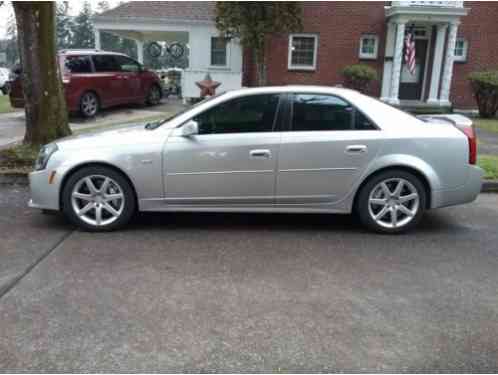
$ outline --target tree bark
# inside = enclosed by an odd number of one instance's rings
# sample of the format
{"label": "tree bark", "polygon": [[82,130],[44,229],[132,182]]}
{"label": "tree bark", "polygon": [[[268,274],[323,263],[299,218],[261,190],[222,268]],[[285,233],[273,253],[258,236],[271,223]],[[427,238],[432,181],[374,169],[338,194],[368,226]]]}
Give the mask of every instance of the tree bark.
{"label": "tree bark", "polygon": [[14,1],[13,4],[17,23],[20,58],[22,69],[22,83],[25,103],[26,123],[26,129],[24,140],[25,144],[39,145],[48,143],[60,137],[71,134],[68,122],[68,114],[62,86],[61,74],[57,57],[55,30],[55,2],[44,1],[40,2],[24,2]]}

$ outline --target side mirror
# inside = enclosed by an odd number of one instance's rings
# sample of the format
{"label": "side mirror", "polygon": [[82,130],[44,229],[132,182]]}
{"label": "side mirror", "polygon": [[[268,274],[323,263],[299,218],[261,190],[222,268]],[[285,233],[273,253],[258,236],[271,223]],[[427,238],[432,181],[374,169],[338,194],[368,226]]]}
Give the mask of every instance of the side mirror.
{"label": "side mirror", "polygon": [[199,133],[198,127],[198,123],[196,121],[192,120],[190,120],[181,127],[181,134],[183,137],[187,137],[191,136],[196,135]]}

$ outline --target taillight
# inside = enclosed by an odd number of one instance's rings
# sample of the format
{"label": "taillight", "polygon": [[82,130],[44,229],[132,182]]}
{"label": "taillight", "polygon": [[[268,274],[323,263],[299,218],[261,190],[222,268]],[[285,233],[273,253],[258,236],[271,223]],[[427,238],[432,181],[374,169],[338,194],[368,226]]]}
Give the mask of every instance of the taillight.
{"label": "taillight", "polygon": [[475,165],[477,160],[477,139],[473,124],[472,126],[461,125],[463,126],[456,125],[456,127],[466,135],[468,140],[469,150],[469,164],[471,164]]}
{"label": "taillight", "polygon": [[63,74],[62,79],[63,84],[69,84],[70,82],[71,77],[70,74]]}

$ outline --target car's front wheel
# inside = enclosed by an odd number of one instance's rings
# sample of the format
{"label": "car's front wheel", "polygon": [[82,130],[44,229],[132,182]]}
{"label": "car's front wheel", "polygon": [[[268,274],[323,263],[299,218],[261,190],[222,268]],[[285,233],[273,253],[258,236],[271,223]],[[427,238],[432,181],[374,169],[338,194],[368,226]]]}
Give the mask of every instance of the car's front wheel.
{"label": "car's front wheel", "polygon": [[70,176],[63,189],[62,202],[64,214],[74,223],[85,230],[94,231],[110,231],[123,226],[130,220],[136,209],[136,204],[133,190],[126,178],[120,173],[110,168],[99,166],[91,166],[79,170]]}
{"label": "car's front wheel", "polygon": [[159,104],[161,99],[162,94],[161,91],[160,87],[154,83],[149,90],[146,100],[147,105],[151,106]]}
{"label": "car's front wheel", "polygon": [[400,233],[405,232],[415,227],[420,220],[424,212],[426,204],[426,195],[424,187],[419,178],[413,174],[403,170],[388,170],[373,177],[364,185],[359,193],[356,208],[358,214],[363,224],[376,231],[382,233]]}

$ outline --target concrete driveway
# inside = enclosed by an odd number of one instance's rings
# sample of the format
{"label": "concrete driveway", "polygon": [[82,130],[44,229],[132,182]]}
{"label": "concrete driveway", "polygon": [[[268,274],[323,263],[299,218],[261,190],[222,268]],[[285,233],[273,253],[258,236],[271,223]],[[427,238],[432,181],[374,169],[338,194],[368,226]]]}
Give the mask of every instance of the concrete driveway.
{"label": "concrete driveway", "polygon": [[0,190],[0,282],[0,371],[96,372],[181,371],[275,372],[360,371],[474,372],[498,370],[498,195],[481,195],[477,202],[464,206],[439,210],[428,213],[421,228],[409,235],[385,236],[368,233],[346,216],[321,215],[157,214],[142,215],[125,231],[92,235],[75,230],[58,216],[46,216],[25,207],[28,194],[26,187],[2,186]]}

